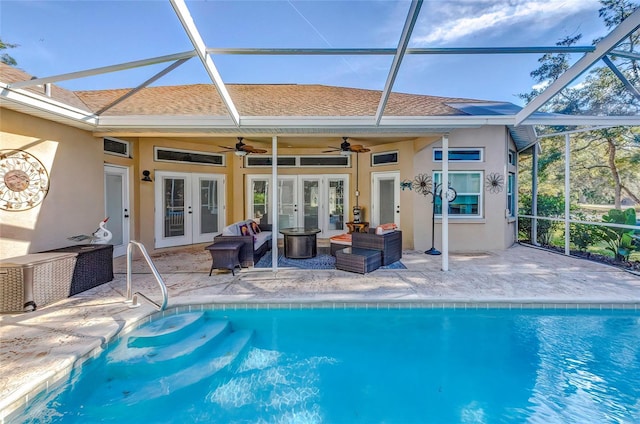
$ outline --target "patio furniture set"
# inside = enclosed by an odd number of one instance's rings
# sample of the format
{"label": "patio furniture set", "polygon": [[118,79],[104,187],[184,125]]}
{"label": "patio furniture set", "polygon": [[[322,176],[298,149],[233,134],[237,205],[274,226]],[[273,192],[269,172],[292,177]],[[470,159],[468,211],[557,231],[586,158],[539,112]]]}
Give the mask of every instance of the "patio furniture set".
{"label": "patio furniture set", "polygon": [[[402,232],[390,223],[362,232],[356,231],[330,238],[330,254],[336,257],[336,269],[364,274],[400,260],[402,256]],[[230,270],[235,276],[235,269],[254,265],[270,247],[270,242],[272,238],[271,225],[258,224],[252,219],[231,224],[223,229],[222,234],[214,238],[214,243],[205,247],[211,254],[212,262],[209,275],[216,269]],[[286,228],[279,231],[284,237],[284,257],[296,259],[311,258],[317,256],[317,243],[316,236],[320,229]]]}

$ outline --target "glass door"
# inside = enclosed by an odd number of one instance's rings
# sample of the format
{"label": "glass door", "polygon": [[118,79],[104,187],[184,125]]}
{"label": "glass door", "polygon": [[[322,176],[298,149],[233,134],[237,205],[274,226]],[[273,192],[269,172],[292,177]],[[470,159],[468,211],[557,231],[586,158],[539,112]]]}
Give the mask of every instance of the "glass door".
{"label": "glass door", "polygon": [[156,203],[155,230],[156,247],[170,247],[211,241],[216,233],[219,233],[224,225],[224,176],[212,174],[198,174],[157,171],[155,183],[155,199]]}
{"label": "glass door", "polygon": [[299,208],[298,213],[298,220],[303,228],[320,228],[319,216],[321,198],[321,194],[320,190],[321,186],[321,182],[319,177],[302,177],[301,175],[299,183],[300,189],[301,187],[300,199],[302,199],[302,208]]}
{"label": "glass door", "polygon": [[390,223],[395,223],[399,228],[400,224],[400,210],[399,199],[400,175],[396,172],[389,172],[385,173],[372,173],[372,211],[370,223],[370,228],[381,224]]}
{"label": "glass door", "polygon": [[[348,210],[348,175],[301,175],[299,176],[280,176],[278,180],[278,194],[279,228],[302,226],[309,228],[317,228],[322,231],[317,236],[325,238],[346,232],[345,224]],[[269,204],[269,193],[270,177],[263,175],[248,175],[247,180],[247,208],[250,217],[264,223],[272,224],[271,214],[271,208]]]}
{"label": "glass door", "polygon": [[105,217],[109,218],[106,226],[112,234],[112,238],[109,243],[114,245],[114,257],[121,256],[126,254],[127,246],[130,240],[129,232],[130,228],[129,189],[128,176],[128,168],[110,165],[105,165],[104,171],[105,175]]}
{"label": "glass door", "polygon": [[190,178],[188,174],[157,171],[155,184],[156,194],[156,247],[165,247],[192,244],[191,221],[192,214],[191,199]]}
{"label": "glass door", "polygon": [[213,240],[213,236],[217,233],[221,232],[224,225],[224,177],[220,175],[202,174],[192,174],[192,180],[193,198],[197,200],[198,207],[193,208],[192,243],[201,243]]}
{"label": "glass door", "polygon": [[348,180],[346,176],[329,176],[326,178],[327,182],[327,196],[325,214],[324,218],[326,223],[323,227],[322,237],[328,238],[334,235],[340,234],[346,231],[345,223],[347,219],[349,209],[348,204],[348,189],[347,184]]}
{"label": "glass door", "polygon": [[278,225],[281,230],[283,228],[298,227],[298,193],[297,191],[298,181],[296,176],[283,176],[278,178]]}

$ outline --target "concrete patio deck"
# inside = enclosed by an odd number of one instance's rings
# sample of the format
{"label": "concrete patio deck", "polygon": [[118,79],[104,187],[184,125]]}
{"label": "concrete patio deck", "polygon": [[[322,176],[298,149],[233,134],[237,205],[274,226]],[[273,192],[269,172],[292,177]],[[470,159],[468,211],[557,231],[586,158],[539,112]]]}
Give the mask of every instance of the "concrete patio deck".
{"label": "concrete patio deck", "polygon": [[[362,303],[369,305],[400,303],[438,307],[470,307],[623,308],[640,313],[640,276],[604,265],[518,245],[502,252],[485,252],[450,255],[450,272],[440,272],[441,259],[416,251],[404,251],[402,260],[407,270],[377,270],[365,276],[337,270],[316,270],[312,272],[282,268],[275,274],[269,269],[245,269],[233,276],[227,271],[208,276],[211,259],[203,244],[185,248],[165,250],[153,255],[154,262],[165,280],[169,294],[169,309],[186,305],[233,304],[241,306],[258,303],[275,307],[302,304],[315,304],[326,306]],[[35,393],[47,388],[58,379],[68,374],[72,367],[93,354],[98,354],[105,344],[126,327],[133,326],[156,311],[147,303],[135,309],[123,302],[126,291],[126,260],[122,257],[114,260],[115,277],[113,281],[30,313],[0,315],[0,423],[12,412],[29,402]],[[141,259],[133,262],[133,289],[159,301],[160,291],[153,276]]]}

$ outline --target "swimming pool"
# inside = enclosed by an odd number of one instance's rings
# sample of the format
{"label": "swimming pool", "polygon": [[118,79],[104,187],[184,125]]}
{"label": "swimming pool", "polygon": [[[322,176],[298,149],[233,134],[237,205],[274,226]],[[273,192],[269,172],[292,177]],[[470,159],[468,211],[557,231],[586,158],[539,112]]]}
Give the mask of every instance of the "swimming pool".
{"label": "swimming pool", "polygon": [[172,315],[155,321],[125,335],[98,358],[86,362],[64,385],[42,396],[15,422],[142,422],[167,423],[183,422],[370,423],[456,423],[537,422],[544,423],[639,422],[640,414],[640,313],[624,311],[597,312],[487,309],[475,311],[418,309],[326,309],[258,310],[212,311]]}

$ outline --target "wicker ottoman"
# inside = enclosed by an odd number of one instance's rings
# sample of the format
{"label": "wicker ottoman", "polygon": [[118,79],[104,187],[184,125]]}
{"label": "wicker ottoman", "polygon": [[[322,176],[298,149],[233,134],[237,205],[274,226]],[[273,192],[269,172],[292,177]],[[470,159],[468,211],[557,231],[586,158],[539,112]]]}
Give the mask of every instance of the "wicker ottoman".
{"label": "wicker ottoman", "polygon": [[341,250],[336,251],[336,269],[364,274],[378,269],[381,265],[382,260],[380,251],[369,249],[348,247]]}
{"label": "wicker ottoman", "polygon": [[76,259],[76,254],[70,253],[36,253],[13,258],[3,259],[0,263],[0,312],[17,312],[30,311],[68,297],[71,285]]}
{"label": "wicker ottoman", "polygon": [[112,281],[114,277],[113,270],[113,245],[107,244],[85,244],[66,247],[48,251],[48,252],[65,253],[73,253],[77,254],[77,260],[70,289],[68,296],[72,296],[102,284]]}
{"label": "wicker ottoman", "polygon": [[352,234],[341,234],[334,236],[330,237],[330,252],[331,256],[336,256],[336,251],[341,250],[352,245]]}
{"label": "wicker ottoman", "polygon": [[231,270],[233,276],[235,275],[234,271],[236,267],[241,268],[241,265],[239,259],[239,253],[244,243],[240,241],[230,241],[226,242],[220,242],[209,245],[205,249],[210,252],[212,259],[212,263],[209,276],[211,276],[213,269],[226,269]]}

